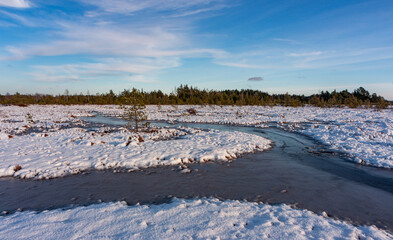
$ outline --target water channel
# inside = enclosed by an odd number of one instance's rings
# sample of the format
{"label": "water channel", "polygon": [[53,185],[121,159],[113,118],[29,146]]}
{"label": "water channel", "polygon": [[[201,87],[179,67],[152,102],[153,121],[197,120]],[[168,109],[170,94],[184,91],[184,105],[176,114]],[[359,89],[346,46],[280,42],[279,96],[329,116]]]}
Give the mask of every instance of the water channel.
{"label": "water channel", "polygon": [[[325,212],[330,216],[338,219],[347,220],[354,224],[373,225],[393,232],[393,171],[360,165],[349,161],[344,154],[332,151],[309,137],[272,127],[260,129],[252,127],[247,127],[207,124],[177,123],[169,126],[184,126],[227,131],[241,131],[262,136],[271,140],[275,143],[269,151],[244,155],[231,162],[212,162],[188,165],[192,172],[185,174],[180,173],[176,166],[155,167],[129,173],[125,170],[114,174],[113,170],[99,171],[92,170],[81,174],[46,180],[26,180],[11,178],[0,178],[0,211],[14,212],[20,210],[43,210],[93,204],[93,203],[123,200],[130,204],[158,204],[171,201],[172,197],[183,198],[214,197],[221,199],[254,201],[272,204],[286,203],[298,208],[311,210],[318,213]],[[96,124],[117,125],[125,124],[122,120],[100,116],[84,119]],[[161,126],[168,126],[168,123],[152,123]]]}

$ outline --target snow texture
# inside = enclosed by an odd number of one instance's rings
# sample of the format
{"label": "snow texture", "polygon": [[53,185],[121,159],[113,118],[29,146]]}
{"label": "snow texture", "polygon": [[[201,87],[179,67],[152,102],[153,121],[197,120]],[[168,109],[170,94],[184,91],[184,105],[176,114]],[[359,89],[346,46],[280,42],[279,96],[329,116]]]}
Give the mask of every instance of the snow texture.
{"label": "snow texture", "polygon": [[392,235],[373,226],[356,226],[340,221],[317,215],[309,211],[293,209],[287,205],[280,205],[274,206],[247,202],[231,201],[220,201],[216,199],[203,199],[187,200],[175,199],[172,203],[157,205],[127,206],[125,202],[109,203],[104,203],[69,209],[60,209],[38,213],[34,212],[20,212],[7,216],[0,217],[0,236],[4,239],[268,239],[367,239],[393,239]]}
{"label": "snow texture", "polygon": [[90,131],[80,128],[69,128],[54,132],[40,133],[33,133],[0,140],[0,176],[12,176],[22,178],[31,178],[44,179],[64,176],[71,174],[75,174],[88,169],[107,169],[126,168],[131,170],[162,165],[183,165],[189,163],[201,163],[213,160],[227,161],[235,158],[241,154],[264,150],[269,148],[270,140],[251,134],[237,132],[215,131],[217,130],[204,131],[188,128],[166,129],[157,129],[151,133],[131,133],[125,130],[112,132],[105,128],[100,128],[95,131]]}
{"label": "snow texture", "polygon": [[[110,116],[119,116],[121,110],[116,106],[42,106],[35,105],[27,107],[0,106],[0,176],[10,176],[30,178],[48,178],[62,176],[93,168],[100,169],[125,167],[131,169],[161,165],[233,159],[239,154],[267,149],[271,141],[254,135],[237,132],[204,131],[188,128],[160,129],[152,133],[132,134],[112,128],[100,127],[93,132],[85,131],[84,124],[78,117],[93,116],[94,111]],[[269,205],[235,201],[220,201],[215,199],[179,200],[169,204],[146,206],[126,206],[125,202],[104,203],[83,207],[37,212],[20,212],[0,217],[0,235],[2,239],[95,239],[100,238],[125,239],[267,239],[393,239],[392,235],[373,226],[356,226],[315,214],[306,210],[293,209],[287,205]],[[366,109],[324,109],[311,107],[297,108],[247,106],[243,107],[227,106],[147,106],[148,119],[178,122],[233,124],[261,127],[265,127],[269,124],[306,134],[352,156],[355,161],[380,167],[393,168],[393,116],[392,109],[377,111]],[[197,115],[191,115],[186,112],[187,108],[195,108]],[[39,132],[31,133],[31,128]]]}
{"label": "snow texture", "polygon": [[[234,124],[261,127],[266,127],[267,123],[274,124],[278,127],[308,135],[324,144],[330,145],[334,149],[347,153],[352,160],[361,163],[386,168],[393,168],[393,109],[387,109],[379,111],[368,109],[328,108],[304,107],[295,108],[289,107],[233,106],[163,106],[160,111],[157,106],[150,106],[149,111],[149,118],[155,120],[164,120],[178,122],[191,122],[229,124]],[[187,108],[193,108],[197,111],[197,115],[188,115],[184,113]],[[115,114],[117,113],[105,108],[101,111],[109,114]]]}
{"label": "snow texture", "polygon": [[[328,108],[304,107],[295,108],[289,107],[233,106],[147,106],[146,110],[150,120],[160,120],[172,122],[185,122],[231,124],[264,127],[268,124],[273,124],[280,127],[308,135],[333,148],[347,153],[351,159],[359,163],[368,164],[378,167],[393,168],[393,109],[387,109],[379,111],[368,109]],[[88,105],[84,106],[46,106],[32,105],[27,107],[7,106],[0,106],[0,154],[4,154],[4,141],[16,134],[25,132],[32,127],[45,132],[57,131],[68,126],[83,126],[83,122],[76,117],[85,116],[93,116],[92,112],[96,111],[102,114],[110,116],[118,116],[122,113],[118,106],[107,105],[103,106]],[[190,115],[186,110],[193,107],[196,111],[196,115]],[[33,122],[27,120],[27,113],[31,113]],[[2,155],[0,161],[6,161],[8,157],[4,160]],[[3,171],[5,166],[1,162]]]}

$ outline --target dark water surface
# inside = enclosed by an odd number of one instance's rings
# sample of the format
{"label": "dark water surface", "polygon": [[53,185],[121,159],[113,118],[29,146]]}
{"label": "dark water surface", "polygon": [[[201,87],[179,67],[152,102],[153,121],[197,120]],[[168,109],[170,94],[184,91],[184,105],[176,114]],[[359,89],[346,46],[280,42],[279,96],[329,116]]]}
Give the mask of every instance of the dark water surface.
{"label": "dark water surface", "polygon": [[[374,225],[393,232],[393,171],[360,165],[348,161],[342,154],[333,152],[308,137],[274,128],[258,129],[254,128],[208,124],[190,124],[180,123],[173,126],[185,126],[253,133],[274,140],[273,148],[265,152],[245,155],[232,162],[215,162],[188,165],[192,173],[183,174],[174,166],[152,168],[134,172],[92,171],[88,173],[47,180],[23,180],[11,178],[0,178],[0,211],[14,212],[18,209],[44,210],[75,205],[87,205],[92,203],[125,200],[130,204],[143,203],[161,203],[169,201],[173,197],[183,198],[212,197],[223,199],[257,201],[273,204],[285,203],[294,205],[299,208],[306,209],[319,213],[325,211],[330,216],[360,224]],[[90,119],[97,123],[114,124],[124,124],[121,120],[99,117]],[[161,123],[155,123],[155,125],[168,125]]]}

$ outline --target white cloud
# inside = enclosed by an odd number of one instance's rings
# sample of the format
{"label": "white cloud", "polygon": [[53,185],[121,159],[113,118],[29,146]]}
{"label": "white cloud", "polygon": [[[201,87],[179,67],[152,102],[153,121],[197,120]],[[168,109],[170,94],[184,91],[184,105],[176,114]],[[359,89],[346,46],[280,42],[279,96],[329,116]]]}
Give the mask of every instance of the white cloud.
{"label": "white cloud", "polygon": [[[224,66],[249,69],[267,69],[284,70],[307,69],[339,69],[337,68],[349,69],[350,65],[355,66],[361,66],[360,69],[365,69],[364,63],[389,59],[393,59],[393,46],[385,46],[387,47],[373,48],[362,48],[358,49],[352,48],[348,48],[344,50],[307,51],[298,53],[285,53],[289,50],[271,49],[268,51],[259,51],[256,49],[250,52],[249,51],[237,53],[228,53],[222,57],[216,58],[212,61],[216,64]],[[365,67],[372,69],[377,69],[380,65],[371,64],[371,65]]]}
{"label": "white cloud", "polygon": [[164,58],[160,59],[140,58],[112,58],[108,59],[99,59],[100,62],[74,64],[54,65],[44,65],[32,66],[36,70],[27,74],[33,76],[36,81],[42,81],[53,82],[66,81],[85,80],[94,79],[111,76],[120,79],[129,79],[130,74],[132,81],[140,80],[142,79],[135,76],[142,76],[141,74],[157,71],[163,69],[176,67],[180,65],[178,58]]}
{"label": "white cloud", "polygon": [[301,42],[292,39],[282,38],[276,38],[272,39],[275,41],[284,42],[295,44],[299,44]]}
{"label": "white cloud", "polygon": [[[43,56],[83,55],[90,59],[95,59],[92,63],[84,62],[77,64],[67,64],[55,66],[31,66],[34,70],[28,74],[36,80],[53,82],[91,79],[95,77],[114,76],[137,76],[160,70],[179,66],[182,58],[219,58],[227,54],[224,50],[199,47],[193,40],[191,27],[192,21],[185,21],[175,18],[176,14],[181,13],[185,16],[224,8],[223,0],[204,0],[186,1],[170,0],[165,2],[154,0],[141,1],[131,0],[78,0],[87,4],[96,6],[96,9],[89,8],[84,16],[75,16],[66,20],[60,16],[47,22],[43,20],[37,25],[50,26],[50,30],[45,32],[40,42],[27,42],[15,45],[4,46],[0,56],[0,60],[19,60],[32,57]],[[6,12],[8,17],[25,25],[29,25],[30,17],[23,18],[17,15]],[[161,14],[145,15],[145,11],[170,11],[170,14]],[[118,13],[127,14],[119,17]],[[109,13],[106,15],[99,14],[103,12]],[[165,18],[171,14],[172,18]],[[127,15],[131,12],[135,15]]]}
{"label": "white cloud", "polygon": [[7,46],[3,49],[5,50],[9,53],[11,53],[11,56],[4,57],[6,56],[0,57],[0,60],[20,60],[25,58],[25,54],[22,49],[20,49],[16,47],[11,46]]}
{"label": "white cloud", "polygon": [[11,53],[18,52],[19,56],[23,55],[27,57],[34,56],[53,56],[77,54],[87,54],[109,56],[129,56],[156,57],[174,55],[169,49],[177,45],[181,45],[181,41],[179,37],[162,29],[158,28],[131,30],[123,28],[114,28],[113,26],[95,27],[79,26],[71,24],[63,27],[61,32],[56,33],[58,36],[56,40],[42,44],[19,47],[12,47]]}
{"label": "white cloud", "polygon": [[142,75],[134,75],[129,78],[129,81],[133,82],[144,83],[157,83],[157,81],[153,79],[147,78],[146,76]]}
{"label": "white cloud", "polygon": [[11,55],[1,59],[18,59],[35,56],[54,56],[80,54],[86,54],[101,57],[147,57],[156,58],[181,56],[186,57],[205,57],[223,55],[226,52],[216,49],[194,48],[186,48],[188,39],[180,34],[173,33],[163,28],[159,27],[141,28],[135,27],[129,29],[125,27],[117,27],[112,25],[92,26],[80,26],[73,24],[64,24],[59,32],[56,33],[58,40],[54,40],[43,44],[20,46],[19,47],[11,46],[5,48]]}
{"label": "white cloud", "polygon": [[74,81],[78,81],[80,80],[78,76],[76,75],[53,75],[46,73],[34,72],[27,74],[33,76],[36,81],[45,82],[65,82]]}
{"label": "white cloud", "polygon": [[216,61],[215,63],[219,65],[233,67],[244,68],[257,69],[261,69],[272,68],[272,66],[263,65],[249,64],[245,63],[229,62],[224,62]]}
{"label": "white cloud", "polygon": [[35,24],[30,20],[26,19],[26,18],[21,16],[17,14],[6,12],[8,11],[0,10],[0,14],[7,17],[9,19],[11,19],[22,24],[23,25],[32,27]]}
{"label": "white cloud", "polygon": [[171,21],[170,25],[148,21],[115,23],[99,17],[94,19],[84,17],[78,21],[66,21],[57,20],[52,23],[58,30],[50,32],[51,39],[37,43],[27,43],[16,46],[7,46],[3,48],[8,55],[0,55],[0,60],[18,60],[38,56],[84,55],[94,62],[84,62],[77,64],[71,64],[40,66],[32,66],[33,70],[27,74],[37,81],[54,82],[81,81],[107,78],[111,75],[115,79],[134,81],[152,81],[144,77],[150,74],[163,69],[174,68],[180,66],[181,59],[198,57],[215,58],[225,55],[225,51],[217,49],[201,48],[194,48],[188,32],[183,32],[182,21]]}
{"label": "white cloud", "polygon": [[323,54],[323,52],[321,51],[313,51],[313,52],[297,53],[292,53],[288,54],[288,56],[293,57],[302,57],[315,56],[319,56]]}
{"label": "white cloud", "polygon": [[0,7],[4,7],[21,8],[27,8],[31,7],[31,5],[29,1],[25,0],[0,0]]}
{"label": "white cloud", "polygon": [[182,17],[194,15],[207,12],[219,10],[229,7],[228,5],[216,5],[216,6],[204,8],[201,8],[193,10],[187,11],[183,11],[179,13],[171,15],[171,17]]}
{"label": "white cloud", "polygon": [[[311,69],[334,68],[336,69],[343,65],[347,70],[349,65],[353,65],[382,60],[389,59],[393,59],[393,46],[386,46],[388,47],[374,48],[352,49],[347,49],[340,51],[332,51],[324,52],[320,55],[310,56],[306,56],[302,59],[296,61],[292,65],[297,68]],[[373,65],[374,68],[378,67],[378,65]]]}
{"label": "white cloud", "polygon": [[138,0],[79,0],[82,2],[91,5],[96,6],[100,11],[104,11],[109,13],[132,14],[139,11],[148,10],[162,11],[171,10],[181,10],[188,9],[192,7],[208,6],[213,3],[219,2],[223,2],[223,0],[191,0],[193,1],[185,0],[169,0],[165,1],[157,0],[146,0],[142,1]]}

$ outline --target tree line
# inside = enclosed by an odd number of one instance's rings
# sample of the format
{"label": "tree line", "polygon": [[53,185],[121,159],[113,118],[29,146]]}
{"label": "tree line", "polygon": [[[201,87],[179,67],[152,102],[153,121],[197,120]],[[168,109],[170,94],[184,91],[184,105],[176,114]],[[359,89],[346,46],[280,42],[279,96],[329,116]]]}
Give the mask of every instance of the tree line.
{"label": "tree line", "polygon": [[360,106],[369,107],[385,108],[391,103],[375,93],[371,94],[361,86],[350,93],[348,90],[330,92],[324,91],[310,96],[285,94],[270,94],[257,90],[246,89],[240,90],[212,90],[200,89],[186,85],[181,85],[169,94],[164,93],[160,90],[146,92],[134,89],[130,90],[125,89],[122,93],[116,94],[111,90],[107,93],[91,95],[89,94],[69,94],[67,89],[63,95],[35,94],[21,94],[17,93],[13,94],[0,95],[0,104],[22,105],[37,104],[62,104],[66,105],[75,104],[96,104],[100,105],[109,104],[124,104],[124,99],[130,96],[133,91],[138,91],[144,104],[165,105],[183,105],[187,104],[198,105],[202,104],[223,105],[250,105],[273,106],[277,105],[299,107],[297,106],[311,105],[321,107],[336,107],[347,106],[352,108],[356,108]]}

